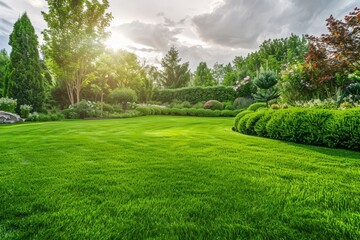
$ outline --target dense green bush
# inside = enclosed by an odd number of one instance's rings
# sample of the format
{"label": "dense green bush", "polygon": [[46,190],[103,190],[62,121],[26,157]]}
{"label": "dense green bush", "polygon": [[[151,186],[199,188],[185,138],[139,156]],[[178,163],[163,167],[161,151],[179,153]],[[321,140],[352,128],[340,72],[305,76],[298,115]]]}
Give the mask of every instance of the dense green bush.
{"label": "dense green bush", "polygon": [[271,118],[271,115],[275,112],[271,110],[269,110],[269,111],[262,112],[264,111],[256,112],[260,114],[264,113],[256,123],[254,127],[254,129],[256,133],[257,136],[265,137],[269,136],[268,135],[266,128],[268,122]]}
{"label": "dense green bush", "polygon": [[15,99],[13,99],[5,97],[4,98],[0,98],[0,111],[10,112],[11,113],[15,113],[15,111],[17,104],[17,100]]}
{"label": "dense green bush", "polygon": [[135,91],[131,89],[127,88],[118,88],[116,89],[110,93],[109,97],[113,103],[118,103],[122,104],[124,110],[127,109],[127,103],[130,102],[136,102],[137,100],[137,96]]}
{"label": "dense green bush", "polygon": [[210,99],[216,99],[222,102],[229,101],[233,101],[236,97],[236,91],[231,87],[218,86],[216,87],[193,87],[189,88],[169,89],[160,90],[154,95],[154,99],[158,101],[165,102],[171,102],[175,99],[182,101],[187,101],[193,104],[203,101],[206,101]]}
{"label": "dense green bush", "polygon": [[249,110],[243,110],[245,111],[240,111],[236,116],[234,120],[234,130],[236,131],[238,130],[237,126],[238,128],[238,124],[242,117],[250,113],[253,113],[253,111]]}
{"label": "dense green bush", "polygon": [[254,103],[254,100],[250,98],[242,97],[238,97],[240,98],[236,98],[233,103],[233,108],[236,109],[245,109],[249,107],[250,105]]}
{"label": "dense green bush", "polygon": [[259,111],[249,114],[248,120],[246,122],[246,134],[251,135],[257,135],[256,130],[255,132],[255,127],[258,121],[264,116],[267,111]]}
{"label": "dense green bush", "polygon": [[246,114],[239,120],[237,127],[237,130],[241,133],[247,134],[247,129],[246,127],[248,119],[252,116],[253,113],[254,115],[254,112]]}
{"label": "dense green bush", "polygon": [[242,133],[268,137],[275,139],[307,144],[350,149],[356,150],[360,150],[360,109],[355,108],[347,110],[308,109],[300,108],[294,108],[290,109],[268,110],[259,111],[243,116],[240,120],[234,119],[238,122],[237,129]]}
{"label": "dense green bush", "polygon": [[252,104],[246,109],[252,111],[256,111],[260,108],[265,108],[267,107],[266,103],[262,102],[257,102]]}
{"label": "dense green bush", "polygon": [[27,118],[29,115],[32,109],[32,106],[24,104],[25,105],[21,105],[20,108],[20,114],[22,118]]}
{"label": "dense green bush", "polygon": [[204,109],[218,110],[222,110],[224,107],[224,105],[220,102],[216,100],[211,100],[207,101],[204,105]]}

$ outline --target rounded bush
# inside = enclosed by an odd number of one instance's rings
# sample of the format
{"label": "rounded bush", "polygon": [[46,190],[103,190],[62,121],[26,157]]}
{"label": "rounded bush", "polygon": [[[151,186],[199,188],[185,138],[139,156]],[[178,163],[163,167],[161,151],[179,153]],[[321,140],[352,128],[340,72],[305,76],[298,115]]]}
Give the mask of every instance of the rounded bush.
{"label": "rounded bush", "polygon": [[278,104],[272,104],[270,108],[274,110],[280,109],[280,105]]}
{"label": "rounded bush", "polygon": [[254,103],[250,105],[247,109],[248,110],[252,111],[256,111],[260,108],[267,108],[267,107],[266,103],[262,102],[256,102],[258,103]]}
{"label": "rounded bush", "polygon": [[254,127],[254,129],[256,133],[257,136],[266,137],[268,136],[267,129],[266,131],[266,126],[268,122],[271,118],[271,117],[274,112],[275,111],[270,110],[269,111],[265,111],[264,113],[256,123]]}
{"label": "rounded bush", "polygon": [[247,127],[246,125],[249,118],[254,114],[256,113],[253,112],[251,113],[249,113],[243,116],[240,120],[237,126],[237,128],[240,133],[247,134]]}
{"label": "rounded bush", "polygon": [[255,126],[258,121],[265,115],[266,111],[260,111],[256,112],[249,114],[249,117],[246,123],[246,134],[253,135],[257,135],[257,134],[255,130]]}
{"label": "rounded bush", "polygon": [[110,93],[109,97],[113,103],[119,103],[123,105],[123,109],[126,109],[126,106],[128,102],[136,102],[137,100],[137,96],[135,91],[131,89],[127,88],[118,88],[116,89]]}
{"label": "rounded bush", "polygon": [[204,105],[204,109],[218,110],[222,110],[224,106],[222,103],[216,100],[211,100],[207,101]]}
{"label": "rounded bush", "polygon": [[234,120],[234,126],[236,130],[238,130],[237,127],[238,126],[238,122],[239,122],[241,118],[247,114],[254,112],[249,110],[244,110],[237,114]]}
{"label": "rounded bush", "polygon": [[254,100],[250,98],[240,97],[238,98],[236,98],[233,103],[233,108],[236,109],[245,109],[249,107],[250,105],[254,103]]}

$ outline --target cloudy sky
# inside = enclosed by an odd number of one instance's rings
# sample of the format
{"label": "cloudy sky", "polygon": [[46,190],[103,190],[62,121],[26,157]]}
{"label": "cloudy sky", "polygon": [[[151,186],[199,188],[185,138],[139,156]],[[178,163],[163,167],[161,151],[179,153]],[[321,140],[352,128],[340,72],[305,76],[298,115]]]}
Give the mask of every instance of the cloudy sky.
{"label": "cloudy sky", "polygon": [[[337,18],[342,18],[360,4],[359,0],[130,0],[110,0],[110,10],[114,18],[109,30],[113,33],[106,46],[116,49],[124,49],[133,52],[150,63],[158,63],[171,46],[175,45],[179,50],[180,54],[184,61],[189,61],[193,71],[200,61],[206,61],[210,67],[216,62],[227,63],[233,60],[235,56],[245,55],[250,52],[256,50],[262,41],[269,38],[288,37],[291,33],[300,34],[313,34],[317,35],[326,32],[325,20],[331,13]],[[8,45],[8,39],[14,23],[23,12],[27,12],[36,30],[41,42],[41,30],[47,27],[41,16],[41,11],[46,11],[47,4],[45,0],[0,0],[0,48],[10,49]]]}

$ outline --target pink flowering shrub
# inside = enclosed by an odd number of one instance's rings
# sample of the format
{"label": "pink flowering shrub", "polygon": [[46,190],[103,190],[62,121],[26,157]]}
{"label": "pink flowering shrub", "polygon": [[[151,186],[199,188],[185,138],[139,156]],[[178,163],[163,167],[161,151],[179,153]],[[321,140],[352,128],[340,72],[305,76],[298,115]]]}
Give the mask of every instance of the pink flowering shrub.
{"label": "pink flowering shrub", "polygon": [[211,100],[207,101],[204,105],[205,110],[206,109],[217,110],[222,110],[224,107],[224,105],[220,102],[216,100]]}

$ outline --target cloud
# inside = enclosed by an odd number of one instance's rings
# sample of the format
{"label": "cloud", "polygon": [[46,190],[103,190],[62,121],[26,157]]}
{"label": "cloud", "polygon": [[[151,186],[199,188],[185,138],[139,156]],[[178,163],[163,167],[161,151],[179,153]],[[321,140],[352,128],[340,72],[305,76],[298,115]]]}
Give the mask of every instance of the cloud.
{"label": "cloud", "polygon": [[286,37],[292,33],[299,34],[304,34],[306,33],[315,34],[325,29],[325,19],[332,13],[339,12],[340,7],[344,6],[344,2],[337,0],[254,0],[250,1],[246,0],[224,0],[223,3],[214,8],[212,12],[198,15],[192,18],[192,22],[196,32],[203,41],[210,42],[214,44],[236,48],[241,48],[254,49],[264,40],[268,38]]}
{"label": "cloud", "polygon": [[13,10],[11,7],[2,1],[0,1],[0,6],[5,8],[9,10]]}
{"label": "cloud", "polygon": [[133,21],[133,22],[120,25],[113,28],[116,31],[120,33],[135,42],[141,44],[145,46],[151,47],[157,50],[160,50],[168,47],[171,42],[176,41],[176,36],[182,32],[182,28],[170,28],[162,24],[151,24],[145,23],[138,21]]}

